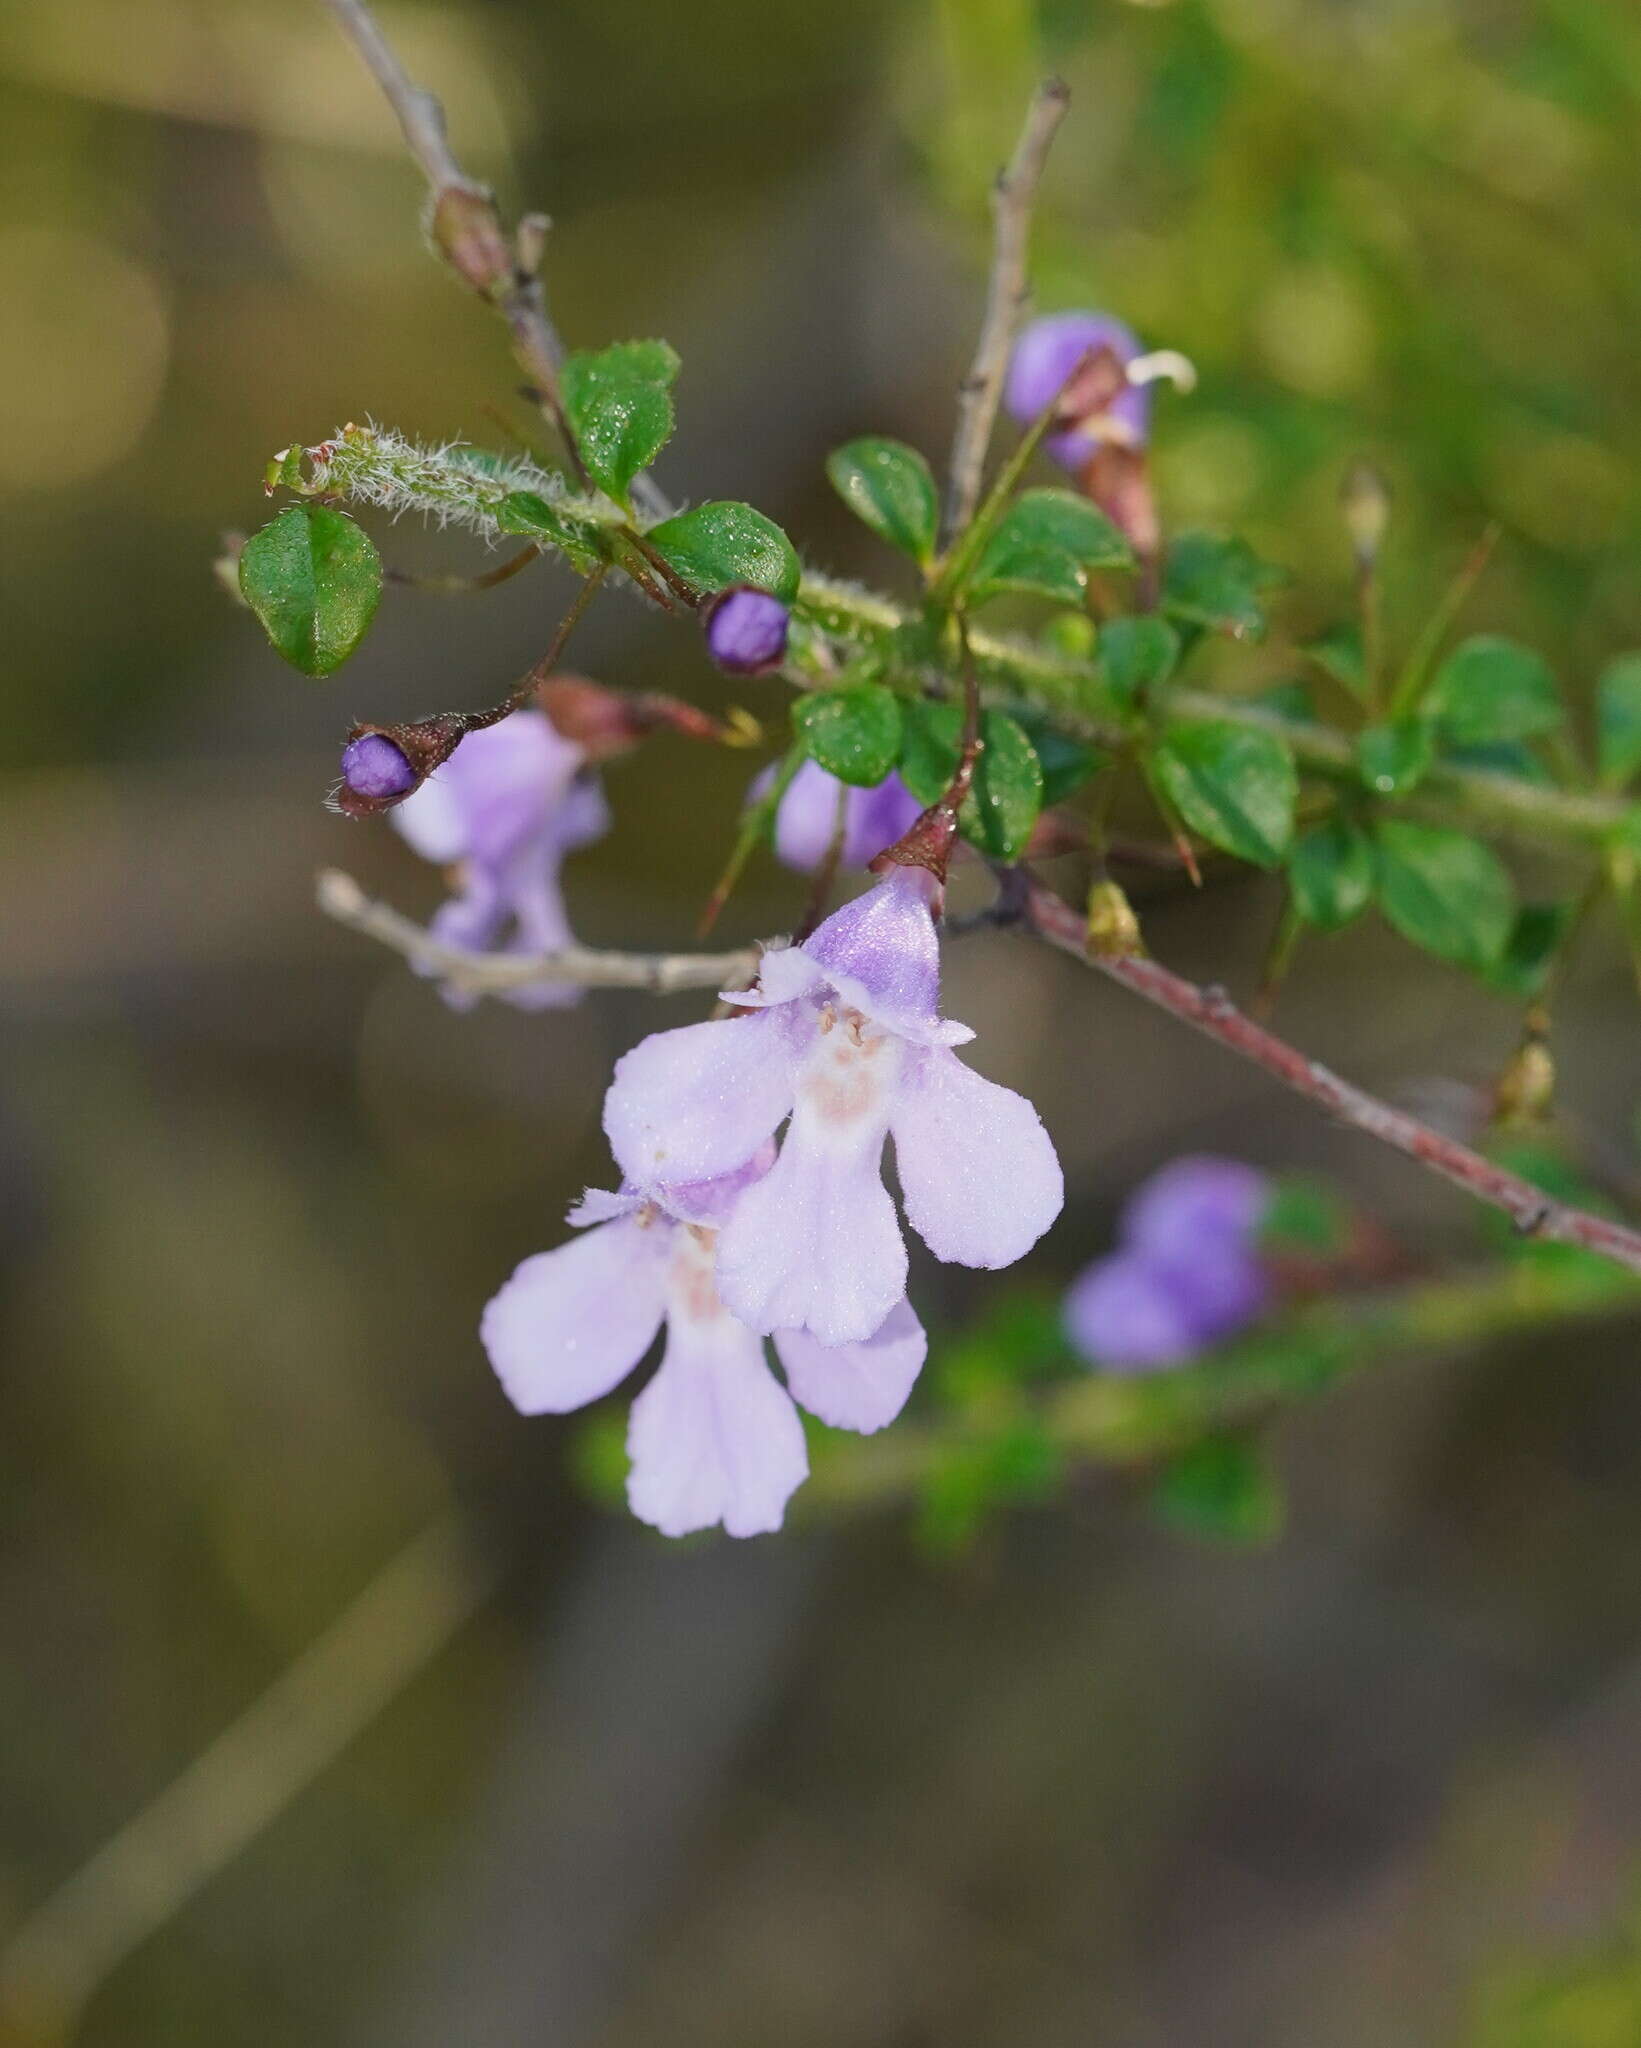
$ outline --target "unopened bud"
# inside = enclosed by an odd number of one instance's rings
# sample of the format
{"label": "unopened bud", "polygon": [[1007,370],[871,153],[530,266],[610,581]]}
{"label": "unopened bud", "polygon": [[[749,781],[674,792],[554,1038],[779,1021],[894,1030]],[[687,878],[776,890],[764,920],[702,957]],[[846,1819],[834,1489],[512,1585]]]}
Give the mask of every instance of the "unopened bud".
{"label": "unopened bud", "polygon": [[373,800],[394,799],[408,794],[417,781],[416,773],[402,749],[382,733],[369,732],[349,742],[340,758],[343,783],[356,796]]}
{"label": "unopened bud", "polygon": [[1507,1124],[1542,1123],[1552,1107],[1556,1076],[1554,1060],[1546,1037],[1530,1026],[1526,1037],[1500,1075],[1495,1088],[1494,1111],[1497,1121]]}
{"label": "unopened bud", "polygon": [[1125,892],[1117,883],[1107,879],[1095,883],[1090,890],[1087,903],[1086,924],[1088,948],[1095,955],[1106,958],[1128,957],[1144,953],[1144,946],[1139,921]]}
{"label": "unopened bud", "polygon": [[789,607],[771,593],[751,585],[733,585],[713,598],[701,613],[708,652],[716,665],[728,673],[759,676],[777,669],[785,657],[790,621]]}
{"label": "unopened bud", "polygon": [[431,240],[460,276],[483,296],[489,297],[508,283],[514,271],[513,257],[500,226],[493,197],[485,187],[465,183],[445,185],[436,195],[430,219]]}
{"label": "unopened bud", "polygon": [[1340,499],[1346,528],[1358,566],[1367,570],[1376,563],[1389,520],[1391,499],[1388,481],[1378,469],[1366,461],[1357,461],[1350,466],[1341,484]]}

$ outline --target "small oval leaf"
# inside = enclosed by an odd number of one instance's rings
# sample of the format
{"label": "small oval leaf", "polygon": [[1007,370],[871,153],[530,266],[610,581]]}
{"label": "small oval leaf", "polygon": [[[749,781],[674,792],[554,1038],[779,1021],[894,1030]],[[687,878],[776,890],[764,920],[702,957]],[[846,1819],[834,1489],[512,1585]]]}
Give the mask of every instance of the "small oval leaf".
{"label": "small oval leaf", "polygon": [[329,676],[346,661],[368,630],[381,596],[382,570],[379,555],[368,535],[346,514],[323,505],[289,505],[246,543],[239,560],[239,587],[246,602],[259,618],[276,650],[302,672],[315,677]]}
{"label": "small oval leaf", "polygon": [[594,483],[624,506],[632,479],[652,462],[671,435],[675,418],[670,393],[679,371],[679,358],[668,344],[659,340],[619,343],[597,352],[577,352],[566,359],[561,372],[561,396],[566,420],[581,460]]}
{"label": "small oval leaf", "polygon": [[1190,828],[1220,848],[1264,868],[1280,864],[1292,840],[1299,779],[1287,745],[1275,735],[1220,720],[1170,727],[1151,758],[1148,769],[1160,794]]}
{"label": "small oval leaf", "polygon": [[645,537],[692,588],[705,595],[740,582],[767,590],[790,604],[798,592],[800,563],[791,542],[780,527],[750,505],[737,501],[714,501],[681,513],[649,529]]}
{"label": "small oval leaf", "polygon": [[1411,792],[1423,778],[1433,759],[1433,741],[1429,723],[1420,717],[1409,717],[1364,729],[1356,739],[1357,772],[1364,786],[1376,796],[1398,796]]}
{"label": "small oval leaf", "polygon": [[1524,739],[1555,730],[1563,721],[1564,711],[1553,676],[1544,660],[1534,651],[1499,635],[1476,635],[1462,642],[1444,661],[1431,683],[1425,706],[1438,718],[1444,741],[1461,747]]}
{"label": "small oval leaf", "polygon": [[1376,899],[1386,919],[1409,942],[1445,960],[1483,971],[1498,960],[1510,940],[1516,917],[1515,893],[1509,874],[1487,846],[1457,831],[1405,820],[1382,820],[1377,829]]}
{"label": "small oval leaf", "polygon": [[[984,744],[976,766],[975,782],[958,818],[964,837],[993,858],[1013,862],[1023,853],[1043,804],[1043,768],[1026,730],[1009,714],[991,709],[983,714],[980,731]],[[958,764],[963,714],[956,704],[915,701],[904,706],[905,735],[900,766],[903,780],[920,803],[933,804],[947,791]]]}
{"label": "small oval leaf", "polygon": [[869,683],[813,692],[800,698],[793,708],[793,722],[811,758],[840,781],[858,787],[876,787],[894,767],[901,748],[903,727],[900,701],[884,686]]}
{"label": "small oval leaf", "polygon": [[1044,596],[1069,605],[1081,604],[1090,569],[1132,567],[1133,551],[1116,525],[1093,505],[1069,491],[1045,488],[1026,491],[1018,498],[985,543],[973,572],[968,601],[975,607],[1006,591]]}
{"label": "small oval leaf", "polygon": [[860,437],[834,450],[826,462],[827,475],[845,504],[880,537],[925,566],[933,559],[938,531],[938,494],[928,463],[919,452],[898,441],[881,437]]}
{"label": "small oval leaf", "polygon": [[1142,704],[1148,691],[1166,681],[1180,660],[1180,635],[1167,620],[1153,613],[1113,618],[1100,627],[1095,655],[1117,700],[1127,709]]}
{"label": "small oval leaf", "polygon": [[1372,895],[1374,879],[1373,845],[1367,834],[1349,820],[1336,816],[1304,834],[1295,842],[1288,860],[1288,878],[1294,909],[1301,918],[1321,931],[1335,931],[1348,924],[1365,909]]}

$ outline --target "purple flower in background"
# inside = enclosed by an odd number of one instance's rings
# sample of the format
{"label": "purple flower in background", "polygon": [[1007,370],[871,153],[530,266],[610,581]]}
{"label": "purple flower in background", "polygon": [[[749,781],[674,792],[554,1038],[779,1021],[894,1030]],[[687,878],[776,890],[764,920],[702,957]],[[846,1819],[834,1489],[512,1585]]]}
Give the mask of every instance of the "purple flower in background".
{"label": "purple flower in background", "polygon": [[771,593],[750,585],[734,585],[711,600],[702,615],[708,653],[719,667],[734,674],[755,675],[766,673],[779,666],[785,655],[790,619],[789,607]]}
{"label": "purple flower in background", "polygon": [[523,1263],[485,1309],[480,1332],[494,1367],[513,1404],[526,1414],[570,1411],[609,1393],[643,1357],[664,1322],[667,1340],[659,1369],[633,1403],[628,1429],[629,1501],[634,1513],[671,1537],[721,1524],[732,1537],[779,1529],[788,1499],[808,1473],[805,1439],[793,1398],[831,1425],[870,1433],[898,1414],[924,1361],[926,1336],[907,1302],[899,1300],[867,1341],[829,1349],[794,1329],[776,1331],[773,1342],[788,1383],[783,1388],[765,1361],[763,1339],[722,1307],[713,1276],[718,1227],[768,1168],[775,1153],[767,1143],[741,1171],[714,1181],[642,1194],[629,1186],[616,1195],[590,1190],[568,1220],[586,1234]]}
{"label": "purple flower in background", "polygon": [[[446,865],[460,864],[459,893],[435,915],[429,930],[436,939],[464,949],[548,953],[569,944],[572,937],[558,885],[564,855],[601,837],[610,824],[604,798],[581,749],[560,735],[544,712],[522,709],[495,725],[468,733],[445,762],[390,814],[395,827],[422,857]],[[527,1009],[558,1006],[578,1000],[581,991],[570,984],[547,984],[508,992],[507,1000]],[[471,1006],[472,996],[446,988],[446,999],[458,1008]]]}
{"label": "purple flower in background", "polygon": [[1067,1292],[1063,1312],[1066,1331],[1075,1348],[1091,1362],[1113,1370],[1142,1371],[1183,1363],[1247,1326],[1266,1309],[1270,1284],[1258,1254],[1258,1233],[1271,1198],[1268,1180],[1245,1163],[1195,1155],[1171,1162],[1138,1189],[1123,1213],[1118,1251],[1091,1264]]}
{"label": "purple flower in background", "polygon": [[1062,392],[1061,412],[1077,426],[1049,434],[1043,445],[1053,460],[1068,470],[1081,471],[1100,444],[1114,444],[1132,449],[1143,448],[1149,431],[1150,397],[1148,388],[1117,381],[1113,368],[1124,369],[1142,353],[1139,342],[1127,325],[1110,315],[1075,310],[1033,320],[1019,335],[1009,364],[1004,400],[1010,415],[1024,425],[1034,421],[1065,387],[1080,363],[1092,354],[1094,361]]}
{"label": "purple flower in background", "polygon": [[[876,855],[899,840],[923,810],[896,772],[871,788],[845,785],[812,760],[804,761],[784,793],[776,812],[774,838],[777,855],[787,867],[812,874],[826,857],[836,829],[840,794],[843,802],[844,831],[840,857],[843,867],[865,868]],[[776,774],[772,766],[761,772],[748,790],[749,803],[765,796]]]}
{"label": "purple flower in background", "polygon": [[976,1267],[1001,1268],[1020,1258],[1053,1221],[1064,1200],[1062,1176],[1052,1144],[1029,1101],[969,1071],[950,1049],[974,1034],[938,1017],[939,949],[930,903],[933,880],[923,869],[896,867],[882,882],[829,917],[803,945],[765,954],[758,992],[730,997],[753,1014],[652,1034],[618,1062],[605,1107],[605,1130],[625,1177],[639,1187],[729,1174],[753,1157],[786,1118],[791,1120],[773,1168],[742,1195],[719,1240],[717,1287],[728,1308],[756,1331],[804,1329],[829,1347],[870,1338],[905,1292],[908,1254],[881,1172],[883,1141],[892,1135],[907,1219],[939,1259]]}

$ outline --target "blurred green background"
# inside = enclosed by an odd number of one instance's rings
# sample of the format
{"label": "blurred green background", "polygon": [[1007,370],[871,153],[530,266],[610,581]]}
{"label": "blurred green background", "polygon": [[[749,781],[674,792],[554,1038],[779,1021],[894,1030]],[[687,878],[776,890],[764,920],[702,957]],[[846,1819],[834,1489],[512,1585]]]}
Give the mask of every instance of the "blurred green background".
{"label": "blurred green background", "polygon": [[[201,1795],[217,1829],[243,1805],[246,1849],[206,1883],[127,1861],[114,1915],[153,1936],[99,1960],[108,1889],[83,1891],[47,1978],[81,1978],[83,2013],[8,2016],[17,2043],[781,2044],[1618,2048],[1641,2039],[1631,1903],[1641,1829],[1641,1402],[1629,1324],[1371,1375],[1283,1430],[1291,1524],[1273,1551],[1218,1554],[1155,1529],[1115,1483],[1012,1519],[956,1564],[920,1558],[900,1516],[673,1548],[586,1505],[566,1468],[570,1430],[507,1411],[474,1338],[479,1304],[604,1167],[596,1109],[611,1058],[658,1015],[634,997],[539,1020],[487,1008],[467,1018],[310,909],[313,869],[337,861],[418,913],[439,886],[392,838],[320,808],[346,724],[493,700],[540,649],[567,589],[547,570],[470,604],[393,591],[365,651],[325,686],[285,671],[210,576],[220,530],[258,522],[266,456],[355,417],[483,441],[514,402],[501,335],[418,246],[418,186],[387,115],[317,0],[17,0],[0,12],[0,591],[7,665],[0,858],[0,1234],[6,1343],[0,1457],[0,1945],[305,1649],[420,1530],[473,1529],[486,1566],[434,1547],[356,1627],[340,1697],[367,1698],[370,1656],[419,1669],[266,1826],[233,1754]],[[1199,364],[1197,396],[1161,399],[1156,470],[1170,521],[1235,526],[1297,573],[1286,633],[1335,616],[1348,587],[1334,498],[1346,460],[1369,451],[1397,484],[1391,600],[1408,633],[1490,519],[1505,536],[1471,616],[1539,645],[1577,694],[1607,655],[1641,641],[1640,19],[1626,0],[835,1],[452,0],[382,10],[412,69],[444,92],[460,153],[518,205],[551,210],[553,305],[573,342],[663,332],[685,357],[670,490],[755,499],[830,568],[885,574],[820,478],[830,445],[878,429],[940,452],[979,311],[988,180],[1045,65],[1075,92],[1044,195],[1035,271],[1042,305],[1103,304]],[[980,1029],[978,1064],[1038,1098],[1067,1162],[1070,1203],[1032,1270],[1057,1281],[1102,1247],[1123,1189],[1186,1145],[1326,1170],[1432,1266],[1478,1254],[1464,1206],[1063,965],[996,935],[953,953],[948,1008]],[[1463,1107],[1515,1041],[1509,1007],[1364,931],[1301,958],[1283,1020],[1302,1044],[1371,1084]],[[725,844],[747,763],[659,741],[610,776],[618,829],[569,874],[577,930],[592,940],[683,944]],[[1616,943],[1596,933],[1565,1002],[1559,1044],[1568,1132],[1609,1182],[1634,1183],[1635,1007]],[[1276,907],[1258,879],[1151,903],[1147,931],[1164,958],[1245,987]],[[692,639],[612,598],[577,640],[590,672],[723,703]],[[914,1283],[932,1326],[959,1328],[987,1284],[931,1266]],[[764,866],[732,913],[737,936],[791,922],[790,881]],[[390,561],[480,567],[470,543],[379,532]]]}

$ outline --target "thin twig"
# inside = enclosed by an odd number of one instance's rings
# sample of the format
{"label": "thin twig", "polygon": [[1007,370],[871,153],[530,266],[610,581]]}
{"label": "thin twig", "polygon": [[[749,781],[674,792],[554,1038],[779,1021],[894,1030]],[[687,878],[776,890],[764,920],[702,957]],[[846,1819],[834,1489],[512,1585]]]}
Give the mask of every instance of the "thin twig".
{"label": "thin twig", "polygon": [[459,596],[479,593],[498,587],[541,558],[542,550],[532,542],[493,569],[474,575],[414,572],[388,566],[383,571],[385,580],[400,586],[442,596]]}
{"label": "thin twig", "polygon": [[0,2022],[9,2041],[66,2042],[88,1998],[120,1962],[169,1919],[300,1794],[451,1640],[487,1597],[495,1572],[454,1515],[426,1528],[377,1575],[349,1607],[195,1760],[22,1922],[0,1953]]}
{"label": "thin twig", "polygon": [[479,953],[443,944],[402,914],[368,896],[354,879],[339,870],[321,870],[315,890],[319,908],[337,922],[374,939],[464,991],[477,995],[498,995],[524,987],[548,983],[610,989],[633,989],[661,995],[697,990],[716,990],[744,982],[758,970],[759,948],[745,948],[714,954],[633,954],[571,946],[546,954]]}
{"label": "thin twig", "polygon": [[1508,1215],[1525,1236],[1580,1246],[1641,1274],[1641,1233],[1603,1216],[1572,1208],[1463,1145],[1349,1083],[1250,1019],[1218,988],[1197,986],[1149,959],[1135,956],[1099,957],[1087,952],[1083,921],[1076,911],[1032,876],[1022,880],[1024,920],[1038,935],[1254,1064],[1343,1123],[1380,1141]]}
{"label": "thin twig", "polygon": [[994,252],[982,327],[970,372],[959,392],[957,423],[951,453],[943,530],[946,545],[967,526],[978,501],[984,461],[1001,395],[1010,345],[1026,293],[1026,253],[1032,204],[1049,148],[1070,99],[1065,82],[1051,77],[1034,94],[1015,152],[993,188]]}
{"label": "thin twig", "polygon": [[[540,405],[554,425],[573,464],[579,468],[579,456],[564,414],[558,373],[567,352],[548,311],[539,271],[539,254],[523,261],[504,231],[493,193],[463,171],[449,145],[444,111],[438,97],[413,82],[365,0],[325,0],[332,13],[372,73],[396,115],[407,146],[429,186],[429,232],[438,251],[457,273],[504,316],[513,340],[514,355]],[[667,517],[671,505],[648,476],[639,476],[632,485],[633,500],[650,520]],[[525,224],[531,249],[539,251],[543,224],[539,216],[530,216]]]}

